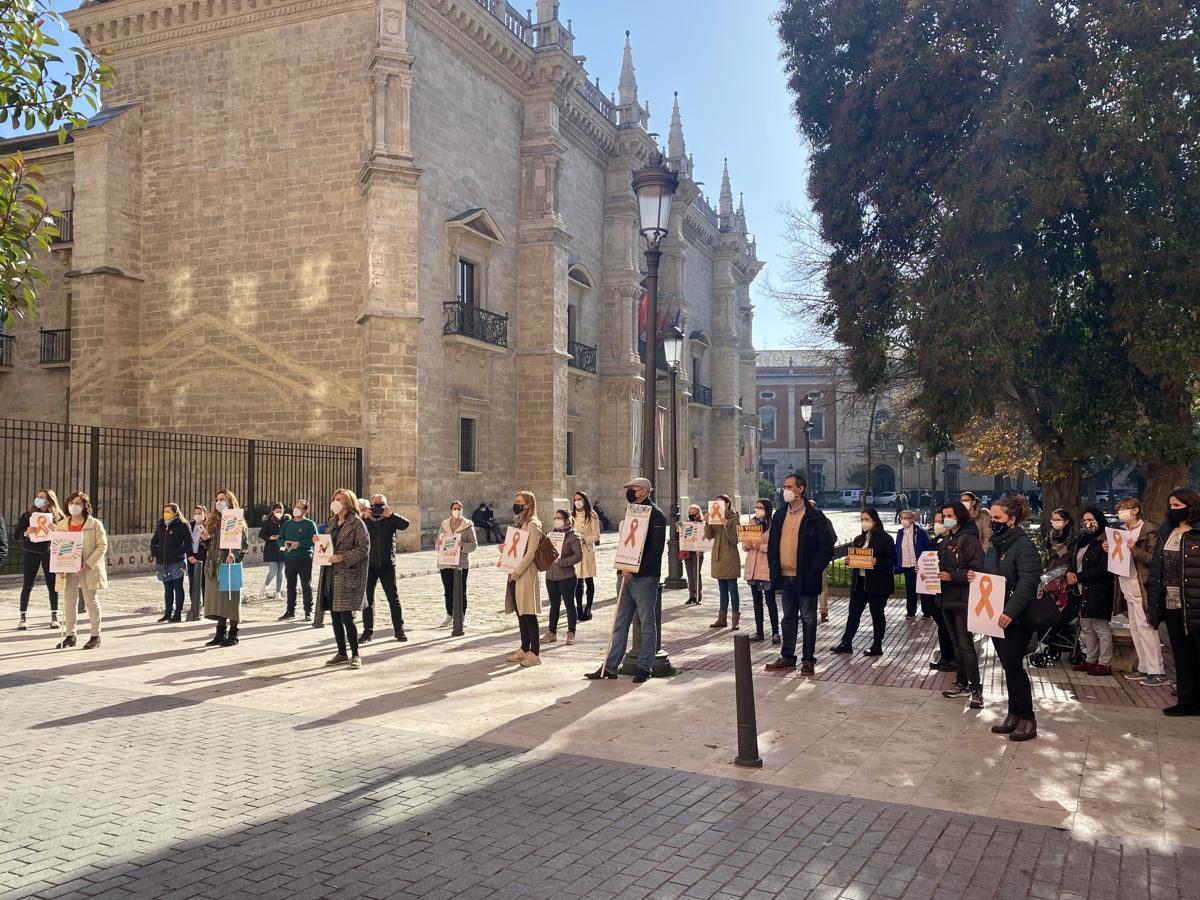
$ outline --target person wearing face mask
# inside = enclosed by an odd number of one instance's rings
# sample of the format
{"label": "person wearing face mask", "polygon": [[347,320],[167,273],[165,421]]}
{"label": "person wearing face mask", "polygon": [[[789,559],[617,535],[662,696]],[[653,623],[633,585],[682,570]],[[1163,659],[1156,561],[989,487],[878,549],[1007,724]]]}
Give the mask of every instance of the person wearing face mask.
{"label": "person wearing face mask", "polygon": [[826,570],[833,558],[835,542],[831,523],[816,505],[806,498],[807,482],[803,476],[791,473],[785,478],[783,494],[784,506],[773,515],[768,544],[768,562],[772,586],[778,592],[782,609],[780,658],[765,665],[768,671],[794,669],[797,663],[796,648],[798,633],[802,623],[802,642],[801,675],[814,675],[818,600]]}
{"label": "person wearing face mask", "polygon": [[189,622],[200,619],[200,612],[203,601],[203,565],[207,550],[206,542],[201,538],[208,512],[204,505],[196,505],[192,511],[192,521],[189,527],[189,549],[187,557],[187,565],[189,600]]}
{"label": "person wearing face mask", "polygon": [[332,555],[321,573],[321,608],[330,610],[337,651],[325,664],[330,666],[348,663],[351,669],[361,669],[362,662],[359,652],[359,639],[353,614],[364,609],[371,543],[368,531],[359,512],[358,498],[349,489],[337,489],[331,496],[326,532],[331,538]]}
{"label": "person wearing face mask", "polygon": [[939,577],[942,589],[937,601],[947,634],[953,645],[949,655],[943,649],[941,661],[952,660],[957,674],[954,686],[942,695],[950,699],[969,697],[970,708],[982,709],[984,704],[978,657],[974,638],[967,626],[970,573],[981,571],[985,564],[985,552],[979,539],[977,528],[961,500],[945,504],[940,513],[943,535],[938,541]]}
{"label": "person wearing face mask", "polygon": [[563,535],[558,557],[546,572],[546,584],[550,605],[548,630],[541,638],[541,643],[553,643],[557,641],[557,627],[560,615],[560,606],[565,603],[568,623],[568,630],[565,640],[566,645],[574,644],[577,613],[574,605],[576,576],[576,566],[583,560],[584,554],[580,535],[574,528],[570,514],[564,508],[555,511],[554,532]]}
{"label": "person wearing face mask", "polygon": [[[1004,721],[991,728],[992,733],[1006,735],[1013,741],[1024,741],[1036,738],[1037,730],[1031,683],[1025,667],[1025,660],[1035,629],[1028,623],[1024,614],[1035,599],[1040,585],[1041,563],[1037,549],[1021,524],[1029,515],[1028,502],[1019,497],[1006,497],[995,502],[990,509],[992,545],[986,552],[982,573],[1002,576],[1006,579],[1003,609],[997,621],[1006,634],[1003,638],[992,638],[994,648],[1003,668],[1008,696],[1008,710]],[[970,570],[968,580],[973,581],[981,574]]]}
{"label": "person wearing face mask", "polygon": [[[524,667],[533,667],[541,664],[538,618],[541,609],[539,572],[535,562],[537,550],[543,536],[543,528],[536,511],[536,497],[532,492],[522,491],[515,495],[512,507],[514,517],[513,527],[527,532],[528,536],[524,554],[516,565],[516,570],[508,575],[506,587],[505,612],[517,614],[522,645],[504,658],[508,661],[517,663]],[[505,553],[505,545],[502,541],[499,553]]]}
{"label": "person wearing face mask", "polygon": [[1163,709],[1164,715],[1173,717],[1200,716],[1200,586],[1200,517],[1200,493],[1191,488],[1179,488],[1168,496],[1167,522],[1160,529],[1158,546],[1148,570],[1147,585],[1148,624],[1156,630],[1160,624],[1166,624],[1174,658],[1178,703]]}
{"label": "person wearing face mask", "polygon": [[164,505],[163,512],[150,541],[150,560],[155,563],[156,574],[164,589],[164,612],[158,623],[181,622],[184,597],[183,580],[187,570],[187,558],[192,546],[191,530],[183,520],[178,504],[171,502]]}
{"label": "person wearing face mask", "polygon": [[282,554],[286,586],[286,607],[279,620],[290,620],[296,618],[297,582],[299,582],[302,594],[304,621],[311,621],[313,610],[312,572],[314,547],[313,538],[318,532],[317,524],[309,517],[310,503],[304,499],[298,499],[293,503],[292,515],[281,522],[278,543]]}
{"label": "person wearing face mask", "polygon": [[220,549],[221,520],[223,511],[240,508],[235,495],[229,489],[216,492],[214,505],[201,535],[206,545],[206,554],[204,564],[204,606],[205,617],[216,622],[215,635],[205,646],[231,647],[239,643],[238,631],[241,615],[241,591],[232,589],[228,586],[222,591],[220,574],[222,565],[230,565],[242,562],[249,545],[244,529],[240,549]]}
{"label": "person wearing face mask", "polygon": [[922,553],[928,550],[930,545],[928,534],[923,529],[916,526],[915,513],[908,509],[902,509],[899,514],[901,528],[897,531],[895,540],[897,551],[896,574],[902,574],[905,580],[906,592],[906,618],[911,621],[915,619],[919,604],[924,618],[928,619],[932,617],[933,604],[931,595],[917,595],[917,561]]}
{"label": "person wearing face mask", "polygon": [[1047,539],[1047,554],[1042,568],[1046,572],[1061,566],[1070,566],[1071,550],[1075,543],[1074,522],[1073,518],[1067,510],[1060,508],[1053,511],[1050,518],[1051,529]]}
{"label": "person wearing face mask", "polygon": [[[275,600],[282,592],[284,569],[284,561],[280,540],[280,536],[285,517],[283,504],[278,501],[271,501],[268,515],[263,517],[259,533],[260,539],[263,543],[263,560],[266,566],[266,572],[259,594],[262,599]],[[273,581],[274,587],[267,593]]]}
{"label": "person wearing face mask", "polygon": [[78,574],[57,574],[57,587],[60,594],[71,599],[65,606],[64,615],[63,638],[55,649],[64,649],[76,646],[77,603],[73,599],[82,592],[89,621],[90,637],[82,649],[91,650],[101,646],[101,610],[98,594],[107,587],[106,561],[107,537],[103,524],[93,516],[90,500],[84,492],[76,491],[67,497],[68,516],[54,525],[55,531],[78,533],[82,541],[82,567]]}
{"label": "person wearing face mask", "polygon": [[756,630],[751,642],[761,642],[765,640],[764,627],[764,601],[769,612],[771,627],[771,641],[773,645],[780,645],[779,618],[775,591],[771,586],[768,556],[768,548],[773,507],[770,500],[757,500],[752,523],[758,525],[762,534],[755,540],[743,542],[742,546],[747,551],[743,576],[752,592]]}
{"label": "person wearing face mask", "polygon": [[992,531],[991,526],[991,519],[988,511],[982,503],[978,495],[970,491],[964,491],[959,499],[967,510],[978,531],[981,544],[986,552],[991,546]]}
{"label": "person wearing face mask", "polygon": [[[1120,539],[1125,541],[1126,550],[1133,563],[1130,575],[1117,577],[1118,593],[1114,615],[1123,613],[1128,617],[1130,632],[1138,662],[1133,671],[1125,675],[1126,679],[1137,681],[1146,686],[1161,686],[1166,684],[1162,647],[1158,632],[1148,625],[1145,603],[1149,567],[1158,546],[1158,526],[1142,519],[1141,503],[1137,498],[1125,497],[1116,504],[1117,515],[1123,525]],[[1105,539],[1103,547],[1106,554],[1111,552],[1109,541]]]}
{"label": "person wearing face mask", "polygon": [[[686,551],[680,550],[680,558],[684,563],[689,595],[685,605],[700,605],[702,598],[702,570],[705,553],[696,551]],[[696,504],[691,504],[687,511],[688,522],[699,523],[703,521],[701,508]]]}
{"label": "person wearing face mask", "polygon": [[58,593],[55,587],[56,578],[50,571],[49,541],[33,541],[34,531],[31,525],[31,516],[35,513],[46,513],[52,516],[52,528],[65,517],[54,490],[44,489],[37,492],[30,507],[19,516],[14,533],[20,537],[23,554],[23,578],[19,601],[19,613],[18,630],[25,630],[27,626],[27,610],[38,569],[43,571],[48,591],[51,614],[50,627],[57,629],[60,625],[58,617]]}
{"label": "person wearing face mask", "polygon": [[[956,671],[957,667],[953,640],[948,627],[946,617],[940,605],[940,597],[932,596],[931,614],[937,630],[939,649],[929,663],[929,669],[940,671]],[[932,523],[926,531],[930,538],[929,549],[937,553],[949,535],[944,523],[942,510],[936,510],[932,516]]]}
{"label": "person wearing face mask", "polygon": [[[574,497],[573,527],[580,537],[582,548],[583,558],[576,568],[577,576],[574,601],[577,608],[577,621],[587,621],[591,619],[595,590],[594,582],[597,572],[595,546],[600,537],[600,524],[588,494],[579,490]],[[586,605],[583,599],[586,591]]]}
{"label": "person wearing face mask", "polygon": [[897,558],[896,545],[886,531],[876,510],[868,506],[860,515],[862,533],[854,538],[851,545],[857,548],[869,548],[873,554],[874,564],[871,569],[851,569],[851,591],[847,624],[841,642],[830,650],[834,653],[847,654],[853,652],[853,642],[864,610],[870,609],[873,627],[872,644],[863,653],[864,657],[882,656],[882,643],[886,628],[885,604],[895,587],[894,574]]}
{"label": "person wearing face mask", "polygon": [[1102,528],[1105,521],[1102,511],[1095,507],[1088,507],[1082,512],[1079,532],[1070,559],[1066,580],[1081,598],[1079,625],[1081,639],[1086,657],[1085,661],[1075,665],[1073,669],[1095,676],[1111,676],[1112,646],[1111,618],[1114,608],[1114,577],[1108,570],[1108,557],[1103,547],[1104,539]]}
{"label": "person wearing face mask", "polygon": [[360,642],[370,642],[373,635],[376,583],[381,584],[388,603],[395,640],[402,642],[407,642],[402,609],[398,597],[395,573],[396,534],[400,531],[407,530],[410,524],[406,518],[392,511],[385,496],[381,494],[373,494],[363,518],[371,543],[370,563],[367,572],[367,602],[363,614],[363,630]]}
{"label": "person wearing face mask", "polygon": [[[734,510],[729,496],[722,494],[717,497],[722,506],[724,521],[717,523],[709,522],[709,515],[705,515],[705,537],[714,542],[710,555],[710,577],[718,582],[720,605],[717,618],[709,627],[715,629],[729,626],[731,630],[738,630],[740,618],[738,584],[738,579],[741,572],[741,560],[738,541],[739,514]],[[732,605],[732,619],[728,620],[726,614]]]}
{"label": "person wearing face mask", "polygon": [[[469,570],[469,557],[477,548],[477,539],[474,523],[462,516],[462,504],[458,501],[453,501],[450,506],[450,516],[441,523],[439,535],[455,534],[460,538],[460,554],[457,570],[461,572],[462,610],[464,617],[467,609],[466,589]],[[445,608],[447,614],[440,627],[449,628],[453,625],[454,605],[454,576],[455,568],[440,568],[440,575],[443,587]]]}

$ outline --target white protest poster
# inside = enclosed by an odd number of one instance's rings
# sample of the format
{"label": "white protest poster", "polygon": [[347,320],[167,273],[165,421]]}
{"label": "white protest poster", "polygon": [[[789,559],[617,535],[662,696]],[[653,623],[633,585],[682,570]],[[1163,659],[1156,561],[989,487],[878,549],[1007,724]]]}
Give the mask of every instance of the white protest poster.
{"label": "white protest poster", "polygon": [[708,524],[723,525],[725,521],[724,501],[720,500],[713,500],[709,502]]}
{"label": "white protest poster", "polygon": [[315,536],[313,562],[316,567],[321,567],[330,565],[330,560],[333,554],[332,541],[332,537],[327,534],[319,534]]}
{"label": "white protest poster", "polygon": [[221,530],[219,542],[219,549],[242,550],[246,527],[243,509],[228,509],[221,512]]}
{"label": "white protest poster", "polygon": [[650,525],[651,507],[647,505],[632,504],[627,509],[626,514],[620,525],[619,541],[614,562],[615,568],[619,571],[635,572],[640,568],[642,555]]}
{"label": "white protest poster", "polygon": [[1128,577],[1132,575],[1132,552],[1127,540],[1128,534],[1122,530],[1105,527],[1105,532],[1108,545],[1107,571],[1121,577]]}
{"label": "white protest poster", "polygon": [[1006,579],[998,575],[978,573],[970,583],[968,602],[968,612],[967,629],[970,633],[978,635],[987,635],[1001,638],[1005,637],[1004,629],[1000,626],[998,620],[1003,611],[1006,589]]}
{"label": "white protest poster", "polygon": [[443,533],[438,536],[438,568],[454,568],[460,566],[461,552],[461,536],[457,534],[451,534]]}
{"label": "white protest poster", "polygon": [[529,532],[523,529],[507,526],[504,542],[500,545],[500,558],[497,563],[497,567],[510,574],[514,573],[525,554],[529,538]]}
{"label": "white protest poster", "polygon": [[705,527],[703,522],[686,522],[680,524],[680,549],[685,551],[703,553],[711,551],[715,541],[710,540],[705,537]]}
{"label": "white protest poster", "polygon": [[53,516],[48,513],[41,513],[35,512],[30,515],[29,527],[32,533],[28,537],[29,541],[38,543],[51,541],[51,533],[53,525]]}
{"label": "white protest poster", "polygon": [[82,568],[82,548],[83,536],[81,532],[52,532],[50,539],[50,572],[61,574],[78,574]]}
{"label": "white protest poster", "polygon": [[939,557],[937,551],[924,551],[918,558],[916,570],[917,583],[916,590],[918,594],[934,595],[942,593],[942,583],[939,577],[940,569]]}
{"label": "white protest poster", "polygon": [[545,534],[557,552],[561,557],[563,546],[567,532],[555,531],[550,531]]}

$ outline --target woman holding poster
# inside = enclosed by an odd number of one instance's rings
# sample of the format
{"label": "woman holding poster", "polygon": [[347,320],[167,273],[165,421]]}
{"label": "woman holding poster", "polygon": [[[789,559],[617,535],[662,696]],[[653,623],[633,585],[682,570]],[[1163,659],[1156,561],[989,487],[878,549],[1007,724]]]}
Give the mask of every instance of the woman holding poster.
{"label": "woman holding poster", "polygon": [[[738,583],[742,568],[738,537],[739,515],[732,507],[732,502],[728,495],[721,494],[706,517],[705,537],[714,542],[711,554],[711,577],[718,582],[720,604],[718,616],[709,628],[724,628],[728,624],[731,630],[738,630],[740,617]],[[727,621],[727,612],[732,605],[732,619]]]}
{"label": "woman holding poster", "polygon": [[241,531],[240,548],[220,548],[224,512],[241,509],[235,496],[230,490],[219,490],[215,496],[215,502],[201,533],[201,538],[205,545],[203,606],[206,618],[217,621],[215,635],[205,646],[232,646],[238,643],[238,628],[240,623],[241,563],[248,548],[244,522]]}
{"label": "woman holding poster", "polygon": [[[575,590],[575,599],[578,621],[587,621],[591,619],[595,590],[594,582],[597,572],[595,545],[600,537],[600,524],[589,496],[584,491],[577,491],[574,497],[573,525],[580,538],[584,557],[577,567],[577,578]],[[586,590],[586,606],[584,600]]]}
{"label": "woman holding poster", "polygon": [[82,593],[89,620],[90,637],[82,649],[91,650],[101,645],[101,610],[97,594],[107,586],[106,562],[107,536],[103,524],[93,516],[90,500],[84,492],[76,491],[67,498],[68,518],[59,521],[55,526],[55,532],[73,534],[81,540],[80,564],[76,572],[57,574],[57,589],[65,598],[63,638],[55,649],[63,649],[76,646],[77,594]]}
{"label": "woman holding poster", "polygon": [[967,624],[970,573],[982,570],[986,557],[976,526],[962,501],[953,501],[946,504],[939,513],[944,534],[936,543],[942,589],[936,599],[952,644],[957,677],[953,688],[942,692],[943,696],[950,699],[969,697],[970,708],[982,709],[984,705],[977,650]]}
{"label": "woman holding poster", "polygon": [[325,665],[337,665],[348,662],[351,669],[359,669],[363,665],[358,650],[359,638],[353,613],[363,611],[365,604],[370,548],[370,537],[362,517],[357,497],[349,489],[339,489],[333,493],[329,507],[331,516],[327,523],[327,533],[331,539],[333,553],[321,578],[322,605],[328,600],[334,634],[338,652]]}
{"label": "woman holding poster", "polygon": [[21,514],[16,524],[15,534],[20,535],[23,552],[23,580],[20,598],[18,630],[26,630],[28,604],[38,570],[42,568],[46,581],[51,612],[50,628],[60,628],[58,617],[58,595],[55,585],[55,578],[50,571],[49,539],[44,530],[48,515],[50,529],[65,517],[53,490],[45,489],[37,492],[30,508]]}
{"label": "woman holding poster", "polygon": [[1005,580],[1003,597],[988,598],[982,592],[977,606],[1003,607],[996,622],[1004,632],[1004,638],[993,637],[993,644],[1004,671],[1008,695],[1008,712],[1003,722],[992,727],[992,733],[1007,735],[1011,741],[1027,741],[1037,736],[1031,683],[1023,663],[1035,630],[1025,621],[1024,614],[1036,597],[1041,573],[1041,560],[1036,547],[1021,525],[1030,513],[1028,501],[1018,495],[996,500],[990,508],[991,546],[986,552],[983,573],[969,572],[969,581],[983,581],[983,574],[1002,576]]}
{"label": "woman holding poster", "polygon": [[852,566],[850,599],[848,618],[842,640],[830,652],[847,654],[853,651],[852,644],[864,611],[869,608],[873,626],[872,644],[863,652],[863,656],[874,657],[882,655],[882,643],[886,628],[885,605],[895,588],[894,572],[897,558],[896,544],[887,532],[876,510],[868,506],[860,515],[862,533],[852,541],[851,548],[865,552],[849,555],[872,561],[870,565]]}
{"label": "woman holding poster", "polygon": [[462,516],[463,505],[457,500],[451,503],[449,517],[440,524],[439,536],[455,536],[458,542],[458,559],[457,566],[444,566],[439,569],[444,591],[445,608],[447,615],[441,626],[446,629],[453,624],[454,582],[454,573],[456,569],[461,572],[462,600],[462,609],[464,617],[467,609],[466,590],[469,571],[469,555],[477,549],[477,538],[473,521]]}
{"label": "woman holding poster", "polygon": [[540,610],[540,576],[534,560],[543,536],[542,526],[536,514],[536,498],[531,492],[523,491],[516,494],[512,507],[514,517],[513,524],[500,546],[501,560],[519,544],[514,531],[525,531],[524,551],[511,567],[507,581],[505,606],[506,612],[517,614],[522,646],[505,657],[507,661],[518,663],[525,668],[541,664],[538,618]]}

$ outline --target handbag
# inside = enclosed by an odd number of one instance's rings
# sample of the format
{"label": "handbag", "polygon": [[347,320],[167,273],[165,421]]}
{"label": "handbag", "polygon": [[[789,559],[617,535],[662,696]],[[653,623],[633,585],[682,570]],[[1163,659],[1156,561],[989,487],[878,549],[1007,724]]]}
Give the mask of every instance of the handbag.
{"label": "handbag", "polygon": [[226,563],[219,566],[219,590],[223,592],[241,591],[243,582],[243,572],[241,563]]}
{"label": "handbag", "polygon": [[543,535],[536,550],[534,561],[536,567],[539,572],[546,572],[557,559],[559,555],[552,541],[547,536]]}
{"label": "handbag", "polygon": [[1054,592],[1040,588],[1035,596],[1021,616],[1022,623],[1034,631],[1041,631],[1050,627],[1056,623],[1061,611]]}

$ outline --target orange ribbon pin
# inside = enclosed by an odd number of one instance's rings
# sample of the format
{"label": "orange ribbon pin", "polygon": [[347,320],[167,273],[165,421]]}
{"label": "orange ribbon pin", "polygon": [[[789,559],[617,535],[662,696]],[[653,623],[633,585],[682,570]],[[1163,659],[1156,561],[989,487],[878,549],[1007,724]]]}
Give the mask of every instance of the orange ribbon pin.
{"label": "orange ribbon pin", "polygon": [[991,602],[990,597],[993,587],[993,583],[990,577],[985,575],[980,578],[980,598],[975,610],[976,615],[982,615],[986,609],[986,616],[991,620],[994,616],[994,611]]}

